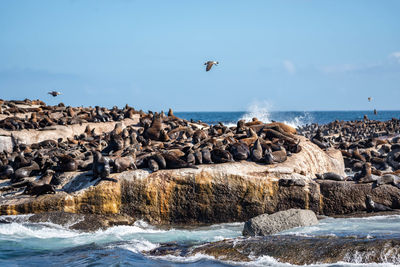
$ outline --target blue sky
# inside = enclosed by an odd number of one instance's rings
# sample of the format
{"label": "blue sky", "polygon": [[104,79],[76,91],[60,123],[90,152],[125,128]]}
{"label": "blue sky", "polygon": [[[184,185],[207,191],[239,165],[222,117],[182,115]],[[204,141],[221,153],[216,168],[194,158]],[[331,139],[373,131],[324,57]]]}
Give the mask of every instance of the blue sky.
{"label": "blue sky", "polygon": [[[127,103],[139,109],[164,110],[170,107],[177,111],[243,111],[255,103],[268,106],[273,110],[363,110],[373,108],[391,110],[400,110],[400,1],[339,0],[247,1],[222,0],[214,1],[136,1],[132,0],[104,1],[41,1],[14,1],[0,0],[0,98],[7,99],[39,98],[51,104],[61,101],[68,105],[78,106],[83,105],[121,106]],[[204,64],[205,60],[218,60],[220,65],[205,73]],[[62,91],[63,95],[55,99],[45,94],[52,89]],[[373,97],[372,104],[367,101],[368,95]]]}

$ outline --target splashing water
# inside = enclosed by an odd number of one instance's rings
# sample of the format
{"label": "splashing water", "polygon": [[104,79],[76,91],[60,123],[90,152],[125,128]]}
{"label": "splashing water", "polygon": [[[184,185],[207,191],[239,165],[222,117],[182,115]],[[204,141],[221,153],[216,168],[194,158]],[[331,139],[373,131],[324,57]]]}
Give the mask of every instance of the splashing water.
{"label": "splashing water", "polygon": [[297,111],[289,112],[291,111],[285,112],[270,112],[272,105],[265,101],[260,103],[258,102],[254,103],[249,107],[248,111],[239,118],[239,120],[244,120],[249,123],[254,117],[261,121],[265,123],[269,123],[273,121],[277,121],[282,122],[292,127],[296,128],[304,125],[313,122],[313,116],[308,112],[295,112]]}
{"label": "splashing water", "polygon": [[[250,262],[222,262],[213,258],[212,256],[200,254],[188,257],[176,255],[146,257],[144,252],[159,247],[161,243],[172,243],[192,245],[200,245],[204,243],[217,241],[228,238],[241,238],[243,223],[231,223],[179,229],[162,229],[149,225],[142,221],[137,221],[133,226],[116,226],[103,230],[92,232],[80,232],[50,223],[32,223],[27,220],[27,216],[12,216],[13,220],[8,224],[0,224],[0,266],[35,266],[52,265],[56,263],[63,266],[92,265],[108,266],[113,265],[178,266],[182,265],[195,266],[294,266],[287,263],[282,263],[271,257],[267,256],[254,257]],[[371,234],[372,238],[378,236],[398,236],[400,232],[398,225],[400,221],[399,215],[365,218],[342,218],[338,219],[328,218],[321,221],[319,225],[288,230],[282,234],[313,236],[359,236],[364,237]],[[310,265],[315,266],[395,266],[390,264],[360,264],[340,262],[336,264]],[[360,262],[370,255],[364,254],[348,254],[348,261]],[[394,260],[388,257],[389,262]]]}
{"label": "splashing water", "polygon": [[256,102],[251,105],[248,109],[248,111],[238,120],[245,120],[246,122],[250,122],[254,118],[256,118],[261,121],[265,123],[267,123],[271,122],[270,118],[270,114],[269,112],[271,105],[266,102],[260,103]]}

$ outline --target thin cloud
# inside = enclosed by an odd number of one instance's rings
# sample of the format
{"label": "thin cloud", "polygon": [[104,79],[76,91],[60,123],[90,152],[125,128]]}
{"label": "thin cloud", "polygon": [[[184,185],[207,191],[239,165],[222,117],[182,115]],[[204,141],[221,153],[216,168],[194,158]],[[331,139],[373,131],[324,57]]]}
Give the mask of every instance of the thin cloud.
{"label": "thin cloud", "polygon": [[284,60],[283,63],[283,65],[285,69],[288,73],[293,74],[296,72],[296,68],[293,62],[289,60]]}
{"label": "thin cloud", "polygon": [[400,52],[394,52],[389,56],[392,58],[393,58],[398,61],[399,64],[400,62]]}

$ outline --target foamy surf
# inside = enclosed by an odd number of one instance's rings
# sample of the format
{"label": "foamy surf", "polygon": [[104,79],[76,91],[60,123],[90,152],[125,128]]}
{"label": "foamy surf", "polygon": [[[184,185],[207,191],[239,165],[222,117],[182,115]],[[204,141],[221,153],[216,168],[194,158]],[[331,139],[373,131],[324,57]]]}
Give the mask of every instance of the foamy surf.
{"label": "foamy surf", "polygon": [[[107,255],[107,263],[113,262],[113,257],[126,257],[145,262],[150,266],[165,265],[182,265],[197,266],[201,265],[220,266],[294,266],[287,263],[281,262],[269,256],[251,257],[249,262],[237,262],[218,260],[211,256],[202,254],[187,257],[174,255],[158,256],[147,256],[146,252],[153,250],[166,243],[181,244],[189,247],[200,246],[205,243],[228,239],[238,240],[242,239],[241,232],[243,228],[243,223],[218,224],[209,226],[186,229],[161,229],[150,225],[143,221],[137,221],[133,226],[115,226],[107,229],[94,232],[79,232],[62,226],[49,223],[27,223],[28,216],[23,217],[13,216],[14,222],[7,224],[0,224],[0,245],[4,251],[7,245],[9,261],[0,261],[0,264],[5,266],[14,260],[25,255],[34,255],[33,262],[40,261],[40,256],[42,252],[54,251],[51,257],[66,257],[60,261],[71,262],[69,257],[74,257],[73,263],[86,263],[91,261],[75,261],[76,254],[82,255],[95,255],[102,254]],[[319,225],[289,230],[283,233],[293,235],[316,236],[328,235],[335,236],[364,236],[369,239],[379,235],[385,235],[400,234],[400,215],[395,215],[364,218],[341,218],[337,219],[331,218],[321,220]],[[396,266],[388,263],[382,264],[362,264],[370,255],[359,253],[348,254],[345,262],[340,262],[333,264],[316,264],[307,266]],[[381,259],[387,262],[400,261],[392,255],[382,255],[388,259]],[[18,254],[22,246],[26,252]],[[98,262],[97,258],[93,262]],[[107,265],[104,261],[103,265]]]}
{"label": "foamy surf", "polygon": [[[313,122],[313,118],[310,112],[289,112],[291,111],[284,112],[280,112],[272,111],[271,105],[267,102],[263,102],[261,103],[256,103],[252,104],[244,114],[237,119],[239,120],[243,120],[246,122],[251,122],[255,118],[264,123],[269,123],[273,121],[277,121],[282,122],[294,128],[297,128]],[[227,124],[228,127],[236,126],[237,121],[232,121]]]}

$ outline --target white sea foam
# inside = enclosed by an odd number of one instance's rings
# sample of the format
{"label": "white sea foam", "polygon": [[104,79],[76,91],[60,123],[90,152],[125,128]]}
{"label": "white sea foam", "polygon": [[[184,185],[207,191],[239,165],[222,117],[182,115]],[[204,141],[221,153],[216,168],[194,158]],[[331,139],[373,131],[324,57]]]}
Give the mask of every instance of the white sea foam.
{"label": "white sea foam", "polygon": [[11,237],[11,239],[28,238],[37,238],[41,239],[58,238],[70,238],[78,236],[80,234],[77,232],[58,227],[48,227],[46,224],[30,226],[14,222],[10,224],[0,224],[0,235],[5,236]]}
{"label": "white sea foam", "polygon": [[187,263],[196,262],[202,260],[208,259],[209,260],[215,260],[215,257],[209,255],[198,253],[196,254],[191,256],[185,257],[172,255],[156,256],[149,256],[149,258],[158,259],[160,259],[173,262],[182,263]]}
{"label": "white sea foam", "polygon": [[145,240],[141,239],[143,240],[132,240],[127,244],[121,245],[118,247],[125,249],[126,249],[135,253],[141,253],[145,251],[149,251],[158,247],[159,247],[159,244],[157,243],[153,243],[149,241]]}
{"label": "white sea foam", "polygon": [[[303,114],[294,117],[289,119],[283,120],[279,118],[275,118],[276,113],[270,112],[272,109],[272,105],[266,101],[261,102],[255,102],[250,105],[246,113],[239,118],[239,120],[243,120],[247,122],[251,122],[253,118],[257,118],[260,122],[261,121],[265,123],[269,123],[273,120],[282,122],[295,128],[302,126],[306,124],[312,123],[313,119],[311,114],[307,112],[303,112]],[[227,127],[236,126],[236,122],[227,123]]]}
{"label": "white sea foam", "polygon": [[[244,223],[217,224],[205,227],[198,227],[194,229],[159,229],[142,221],[137,221],[133,226],[115,226],[107,229],[88,233],[71,230],[61,226],[48,223],[26,223],[26,217],[17,216],[12,218],[19,221],[8,224],[0,224],[0,240],[19,242],[26,248],[30,248],[35,250],[46,249],[68,248],[93,243],[110,247],[116,247],[126,249],[135,253],[140,253],[157,248],[161,243],[170,242],[180,242],[198,244],[232,238],[236,241],[241,239],[241,231]],[[319,225],[289,230],[286,234],[310,236],[321,235],[333,235],[343,233],[348,236],[361,234],[371,236],[382,233],[400,233],[398,227],[400,220],[400,215],[383,216],[364,218],[338,219],[330,218],[322,220]],[[282,263],[270,256],[253,257],[251,262],[243,263],[228,262],[229,264],[255,266],[291,266],[290,264]],[[347,263],[343,262],[335,264],[315,265],[311,266],[396,266],[388,264],[360,264],[369,256],[362,254],[349,254],[346,260],[356,263]],[[162,256],[161,259],[173,262],[196,262],[203,259],[212,261],[213,257],[206,255],[198,254],[190,257]],[[388,253],[381,256],[383,261],[392,262],[400,262],[396,253]]]}
{"label": "white sea foam", "polygon": [[311,114],[307,112],[304,112],[304,114],[299,116],[297,116],[292,119],[287,121],[285,120],[282,122],[284,123],[295,128],[297,128],[304,125],[309,124],[313,122],[313,119]]}

